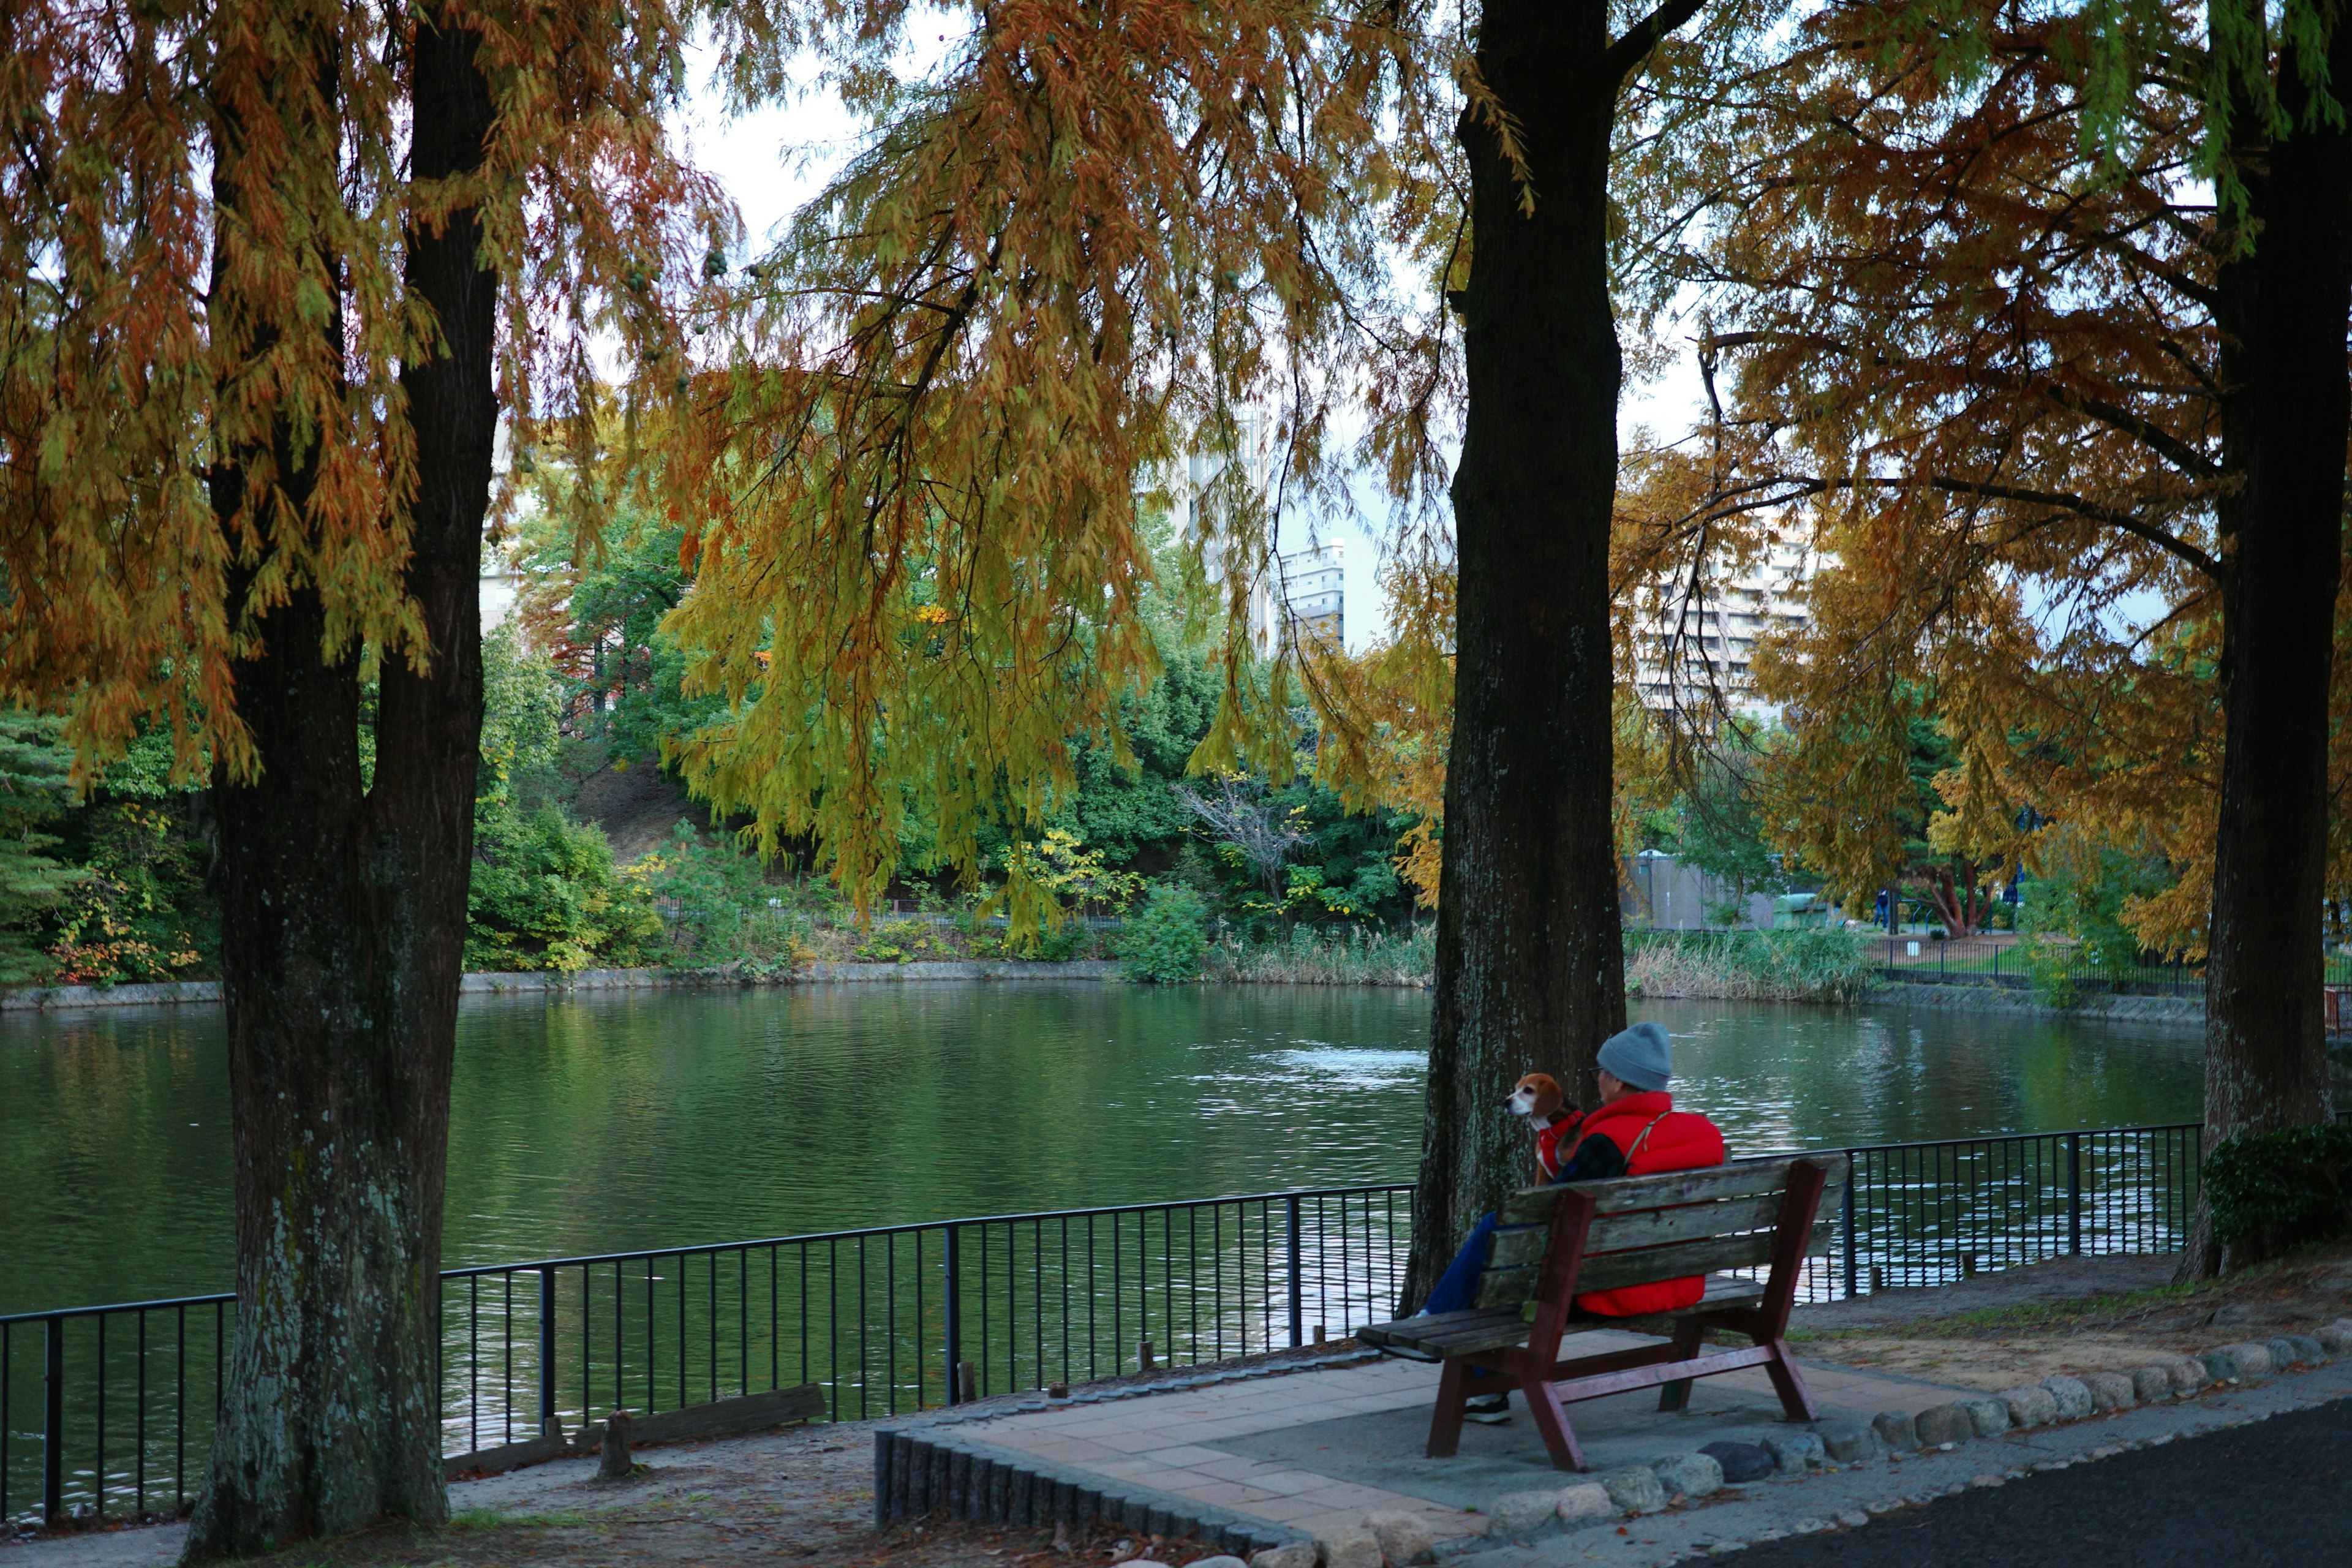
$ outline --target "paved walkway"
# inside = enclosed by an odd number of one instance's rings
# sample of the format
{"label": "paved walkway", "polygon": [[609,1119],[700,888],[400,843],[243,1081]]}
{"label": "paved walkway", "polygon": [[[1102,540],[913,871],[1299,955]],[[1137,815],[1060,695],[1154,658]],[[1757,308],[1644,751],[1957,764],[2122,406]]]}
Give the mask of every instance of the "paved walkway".
{"label": "paved walkway", "polygon": [[1743,1568],[1980,1568],[1981,1564],[2062,1563],[2078,1568],[2305,1568],[2352,1563],[2352,1402],[2338,1402],[2113,1458],[2103,1464],[2028,1475],[2000,1489],[1981,1489],[1891,1514],[1865,1528],[1754,1545],[1738,1557]]}
{"label": "paved walkway", "polygon": [[[1385,1509],[1419,1512],[1441,1540],[1484,1531],[1484,1510],[1500,1494],[1565,1484],[1518,1402],[1508,1425],[1466,1426],[1458,1456],[1436,1461],[1422,1456],[1439,1370],[1428,1364],[1392,1360],[953,1423],[958,1447],[1070,1479],[1180,1513],[1224,1515],[1310,1536]],[[1786,1426],[1761,1370],[1697,1381],[1687,1411],[1662,1415],[1654,1389],[1579,1404],[1569,1410],[1591,1470],[1607,1470]],[[1916,1411],[1963,1393],[1889,1374],[1811,1364],[1804,1373],[1823,1418]],[[1576,1351],[1586,1354],[1654,1341],[1603,1331],[1578,1338]]]}

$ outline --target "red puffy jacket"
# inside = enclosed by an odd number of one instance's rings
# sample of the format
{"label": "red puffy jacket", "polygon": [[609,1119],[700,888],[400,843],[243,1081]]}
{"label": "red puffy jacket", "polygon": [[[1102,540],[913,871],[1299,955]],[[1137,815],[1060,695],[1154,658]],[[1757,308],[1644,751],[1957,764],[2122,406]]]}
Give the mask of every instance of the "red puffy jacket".
{"label": "red puffy jacket", "polygon": [[[1671,1094],[1663,1090],[1633,1093],[1584,1115],[1579,1127],[1580,1138],[1603,1135],[1626,1154],[1628,1176],[1717,1166],[1725,1162],[1726,1147],[1721,1131],[1702,1114],[1673,1110]],[[1675,1310],[1697,1303],[1705,1292],[1705,1277],[1692,1277],[1580,1294],[1576,1305],[1585,1311],[1608,1316],[1628,1316]]]}

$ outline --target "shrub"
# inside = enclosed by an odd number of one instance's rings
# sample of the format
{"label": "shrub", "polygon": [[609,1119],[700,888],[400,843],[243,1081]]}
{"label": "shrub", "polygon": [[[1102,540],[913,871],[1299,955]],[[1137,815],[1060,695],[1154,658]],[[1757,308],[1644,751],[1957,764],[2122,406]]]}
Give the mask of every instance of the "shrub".
{"label": "shrub", "polygon": [[2352,1231],[2352,1125],[2326,1124],[2233,1137],[2214,1151],[2202,1173],[2213,1216],[2214,1237],[2233,1267],[2275,1255],[2305,1242],[2324,1239]]}
{"label": "shrub", "polygon": [[1147,983],[1170,984],[1199,979],[1207,941],[1207,909],[1198,893],[1189,887],[1159,883],[1150,888],[1144,905],[1127,919],[1118,946],[1124,973],[1131,980]]}
{"label": "shrub", "polygon": [[2031,984],[2047,1005],[2061,1010],[2070,1009],[2079,1005],[2081,997],[2073,974],[2077,953],[2074,945],[2038,932],[2030,934],[2018,945]]}
{"label": "shrub", "polygon": [[509,810],[483,811],[478,818],[476,857],[469,887],[466,967],[479,970],[571,970],[632,963],[660,930],[660,920],[643,888],[616,869],[602,828],[572,822],[552,805],[525,819]]}

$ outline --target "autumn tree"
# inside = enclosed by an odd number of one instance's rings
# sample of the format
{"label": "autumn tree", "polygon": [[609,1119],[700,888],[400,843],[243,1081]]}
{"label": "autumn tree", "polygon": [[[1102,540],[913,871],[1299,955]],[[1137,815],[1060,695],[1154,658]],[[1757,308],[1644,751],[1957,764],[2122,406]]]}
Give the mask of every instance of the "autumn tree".
{"label": "autumn tree", "polygon": [[1706,292],[1701,360],[1726,401],[1691,441],[1643,457],[1633,506],[1643,547],[1664,561],[1801,514],[1833,565],[1814,581],[1810,630],[1762,667],[1803,744],[1788,755],[1791,843],[1863,895],[1883,873],[1906,772],[1907,692],[1928,680],[1957,760],[1940,779],[1939,847],[1996,862],[2034,854],[2033,824],[2053,818],[2183,868],[2180,883],[2132,910],[2148,944],[2209,953],[2207,1121],[2213,1139],[2322,1117],[2318,912],[2328,858],[2330,702],[2347,440],[2346,316],[2352,291],[2352,145],[2324,84],[2352,79],[2352,35],[2321,7],[1990,5],[1828,7],[1804,19],[1797,47],[1732,109],[1714,162],[1686,171],[1689,279]]}
{"label": "autumn tree", "polygon": [[[218,811],[235,1155],[237,1315],[210,1469],[185,1548],[192,1561],[247,1552],[395,1515],[444,1516],[436,1325],[446,1121],[481,707],[478,581],[501,405],[525,445],[540,415],[582,404],[594,344],[639,367],[634,395],[666,395],[682,347],[676,313],[725,224],[663,147],[656,113],[672,97],[683,19],[668,8],[333,5],[324,0],[79,5],[12,0],[0,15],[0,689],[13,704],[60,711],[84,781],[147,725],[173,734],[183,777],[210,763]],[[378,682],[371,778],[361,764],[362,682]]]}
{"label": "autumn tree", "polygon": [[[1488,0],[1482,5],[1023,2],[979,6],[931,68],[898,75],[913,14],[885,5],[816,11],[800,37],[871,127],[863,150],[759,267],[730,367],[706,379],[673,455],[698,581],[672,622],[735,712],[677,753],[694,787],[775,836],[814,829],[847,885],[870,891],[886,870],[911,777],[939,804],[940,851],[968,868],[983,822],[1040,820],[1068,784],[1068,735],[1118,742],[1114,697],[1149,676],[1134,497],[1191,451],[1244,455],[1248,431],[1266,432],[1272,493],[1221,496],[1213,535],[1192,542],[1232,595],[1224,707],[1196,763],[1286,768],[1295,670],[1245,679],[1245,603],[1285,508],[1344,505],[1348,466],[1381,472],[1402,510],[1391,557],[1452,566],[1451,623],[1415,630],[1453,674],[1429,1094],[1410,1300],[1427,1286],[1468,1221],[1515,1180],[1524,1151],[1493,1106],[1530,1064],[1591,1089],[1591,1051],[1624,1020],[1612,801],[1612,696],[1606,571],[1622,358],[1612,310],[1610,174],[1620,95],[1703,0],[1626,9],[1593,0]],[[1350,447],[1333,433],[1352,406],[1367,433]],[[736,76],[747,99],[770,84],[750,62]]]}

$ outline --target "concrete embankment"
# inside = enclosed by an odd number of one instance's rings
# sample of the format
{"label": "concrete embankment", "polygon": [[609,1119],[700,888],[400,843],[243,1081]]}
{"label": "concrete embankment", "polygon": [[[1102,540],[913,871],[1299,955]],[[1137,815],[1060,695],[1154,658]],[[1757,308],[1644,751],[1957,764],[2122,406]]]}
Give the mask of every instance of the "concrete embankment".
{"label": "concrete embankment", "polygon": [[1887,983],[1866,993],[1866,999],[1874,1004],[1941,1008],[1959,1008],[2044,1016],[2061,1016],[2147,1024],[2167,1024],[2193,1026],[2202,1026],[2205,1006],[2201,996],[2082,994],[2075,1006],[2060,1009],[2033,991],[1973,984]]}
{"label": "concrete embankment", "polygon": [[[463,976],[461,994],[470,995],[678,989],[722,989],[765,985],[864,983],[976,982],[1030,980],[1100,983],[1117,978],[1120,967],[1114,962],[1024,963],[1015,960],[903,963],[825,962],[763,979],[726,971],[693,971],[639,968],[561,972],[473,973]],[[219,982],[196,982],[25,988],[0,994],[0,1010],[61,1009],[100,1006],[215,1004],[222,998]]]}

